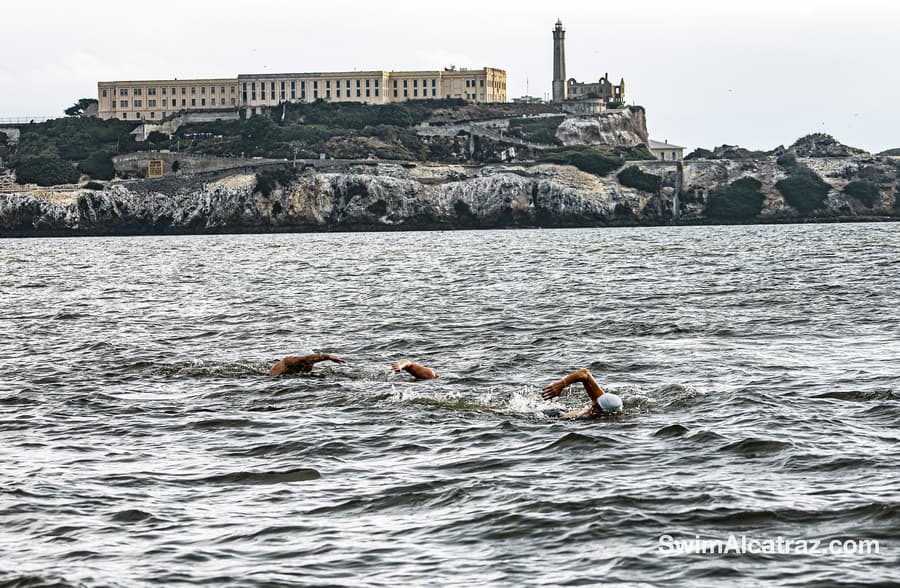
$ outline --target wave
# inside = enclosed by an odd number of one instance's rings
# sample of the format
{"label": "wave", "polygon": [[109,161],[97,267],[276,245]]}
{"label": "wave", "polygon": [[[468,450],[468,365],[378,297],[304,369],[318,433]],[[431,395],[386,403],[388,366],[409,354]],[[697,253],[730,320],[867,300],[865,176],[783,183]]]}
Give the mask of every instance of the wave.
{"label": "wave", "polygon": [[310,468],[296,468],[290,470],[266,472],[242,471],[204,477],[187,480],[190,484],[223,484],[256,485],[276,484],[299,481],[306,481],[318,479],[322,476],[317,470]]}

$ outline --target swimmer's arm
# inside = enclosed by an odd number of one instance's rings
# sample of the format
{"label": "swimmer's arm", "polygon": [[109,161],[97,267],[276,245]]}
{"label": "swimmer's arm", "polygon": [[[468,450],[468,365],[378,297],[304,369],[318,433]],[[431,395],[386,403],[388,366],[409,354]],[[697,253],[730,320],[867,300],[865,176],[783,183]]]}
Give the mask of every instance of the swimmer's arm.
{"label": "swimmer's arm", "polygon": [[561,379],[546,386],[542,390],[541,394],[543,399],[548,400],[560,396],[565,388],[575,383],[581,382],[594,404],[603,393],[603,390],[593,377],[589,370],[584,367],[567,375]]}
{"label": "swimmer's arm", "polygon": [[584,417],[592,415],[592,406],[589,406],[581,410],[575,410],[563,413],[559,415],[559,418],[568,419],[572,419]]}
{"label": "swimmer's arm", "polygon": [[311,370],[314,364],[323,361],[331,361],[340,364],[347,363],[341,358],[331,354],[322,354],[320,353],[286,357],[275,365],[267,374],[273,376],[281,375],[288,372],[305,371]]}
{"label": "swimmer's arm", "polygon": [[410,361],[406,359],[403,359],[399,361],[392,363],[391,367],[395,372],[406,371],[417,379],[421,380],[438,378],[438,375],[431,369],[425,366]]}

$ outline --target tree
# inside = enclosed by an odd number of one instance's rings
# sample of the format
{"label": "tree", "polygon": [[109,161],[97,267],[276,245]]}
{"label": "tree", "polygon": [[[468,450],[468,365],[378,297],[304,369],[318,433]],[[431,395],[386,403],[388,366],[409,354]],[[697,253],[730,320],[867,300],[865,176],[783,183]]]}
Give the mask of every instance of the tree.
{"label": "tree", "polygon": [[107,151],[96,151],[87,159],[79,163],[78,167],[81,172],[88,175],[93,179],[110,180],[115,177],[115,170],[111,156]]}
{"label": "tree", "polygon": [[791,176],[776,183],[775,186],[784,197],[786,202],[805,215],[819,208],[824,204],[830,190],[831,186],[827,183],[813,171],[807,168],[798,168]]}
{"label": "tree", "polygon": [[762,185],[760,181],[750,177],[746,177],[737,180],[725,188],[718,188],[710,193],[705,213],[710,217],[715,218],[737,220],[747,220],[753,218],[761,212],[764,197],[759,191]]}
{"label": "tree", "polygon": [[75,104],[64,111],[67,116],[82,116],[89,107],[98,103],[97,99],[85,98],[81,98]]}
{"label": "tree", "polygon": [[44,186],[73,183],[78,180],[79,174],[72,164],[55,155],[37,155],[39,156],[22,157],[16,162],[15,167],[17,182],[21,184],[32,183]]}

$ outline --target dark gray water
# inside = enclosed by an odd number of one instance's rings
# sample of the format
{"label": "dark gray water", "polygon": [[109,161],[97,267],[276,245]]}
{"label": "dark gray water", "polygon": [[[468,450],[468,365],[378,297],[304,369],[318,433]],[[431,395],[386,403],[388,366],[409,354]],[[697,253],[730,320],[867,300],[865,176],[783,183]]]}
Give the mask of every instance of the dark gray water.
{"label": "dark gray water", "polygon": [[[900,576],[900,367],[900,225],[846,225],[37,240],[0,240],[0,585],[13,586],[531,585],[535,584],[822,585],[896,582]],[[761,540],[860,540],[878,541],[879,553],[744,553],[670,555],[659,538],[725,540],[731,534]],[[583,365],[626,402],[621,418],[562,422],[543,416],[545,407],[584,407],[589,400],[580,388],[553,402],[540,401],[539,388]],[[348,365],[320,364],[312,375],[270,378],[262,374],[280,357],[310,349],[343,355]],[[389,372],[389,362],[407,356],[436,368],[442,378],[418,384]]]}

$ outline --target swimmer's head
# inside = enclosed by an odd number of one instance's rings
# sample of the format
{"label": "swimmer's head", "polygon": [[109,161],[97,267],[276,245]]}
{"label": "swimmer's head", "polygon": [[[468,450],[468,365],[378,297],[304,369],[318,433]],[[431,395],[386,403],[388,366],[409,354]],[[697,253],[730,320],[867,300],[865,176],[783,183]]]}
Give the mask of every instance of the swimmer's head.
{"label": "swimmer's head", "polygon": [[618,395],[611,393],[604,393],[598,398],[597,402],[594,406],[593,412],[603,414],[610,414],[618,412],[623,409],[623,403],[621,399]]}

